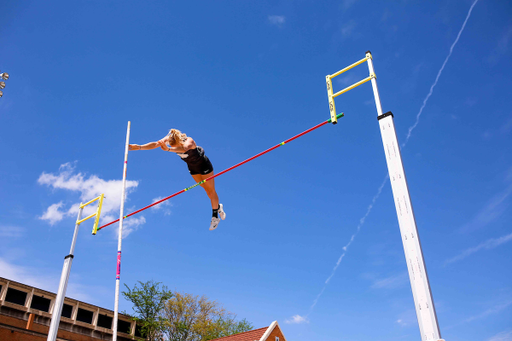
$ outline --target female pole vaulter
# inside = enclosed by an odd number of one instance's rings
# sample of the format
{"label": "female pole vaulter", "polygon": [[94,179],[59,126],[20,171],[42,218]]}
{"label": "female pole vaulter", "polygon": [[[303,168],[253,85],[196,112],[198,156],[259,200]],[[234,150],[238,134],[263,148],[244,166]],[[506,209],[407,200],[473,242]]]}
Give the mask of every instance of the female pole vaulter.
{"label": "female pole vaulter", "polygon": [[[189,171],[196,183],[200,182],[214,175],[212,164],[206,155],[203,148],[197,145],[193,139],[180,131],[176,129],[171,129],[167,136],[156,142],[150,142],[142,145],[134,144],[129,144],[129,150],[150,150],[160,147],[162,150],[177,153],[187,164]],[[216,229],[221,219],[224,220],[226,216],[215,189],[214,178],[200,185],[205,189],[205,190],[211,202],[212,208],[212,214],[210,230]]]}

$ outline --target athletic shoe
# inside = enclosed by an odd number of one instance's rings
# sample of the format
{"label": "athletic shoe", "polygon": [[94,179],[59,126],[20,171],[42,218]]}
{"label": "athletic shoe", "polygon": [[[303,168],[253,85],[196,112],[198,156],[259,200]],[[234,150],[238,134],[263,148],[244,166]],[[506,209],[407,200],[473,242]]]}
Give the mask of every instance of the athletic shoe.
{"label": "athletic shoe", "polygon": [[220,219],[215,217],[212,217],[210,226],[209,230],[213,230],[216,229],[220,221]]}
{"label": "athletic shoe", "polygon": [[219,204],[218,214],[222,220],[225,220],[226,216],[226,214],[223,209],[223,204]]}

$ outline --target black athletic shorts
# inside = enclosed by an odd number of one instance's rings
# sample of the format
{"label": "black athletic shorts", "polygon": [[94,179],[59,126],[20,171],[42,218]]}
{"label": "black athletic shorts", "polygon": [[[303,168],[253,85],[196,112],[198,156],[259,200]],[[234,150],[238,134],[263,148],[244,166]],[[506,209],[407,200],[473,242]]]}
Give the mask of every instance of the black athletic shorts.
{"label": "black athletic shorts", "polygon": [[187,163],[188,168],[191,175],[195,175],[200,174],[204,175],[213,172],[213,166],[212,164],[206,155],[203,155],[197,162],[189,163]]}

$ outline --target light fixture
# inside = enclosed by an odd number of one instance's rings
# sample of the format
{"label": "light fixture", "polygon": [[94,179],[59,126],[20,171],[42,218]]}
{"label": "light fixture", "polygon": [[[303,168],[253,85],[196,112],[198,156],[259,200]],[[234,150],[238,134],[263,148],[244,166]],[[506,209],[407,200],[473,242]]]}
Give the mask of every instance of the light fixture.
{"label": "light fixture", "polygon": [[[9,74],[4,72],[2,73],[0,70],[0,80],[8,80],[9,78]],[[0,82],[0,90],[5,88],[5,82],[1,81]],[[3,95],[3,93],[1,90],[0,92],[0,97],[4,96]]]}

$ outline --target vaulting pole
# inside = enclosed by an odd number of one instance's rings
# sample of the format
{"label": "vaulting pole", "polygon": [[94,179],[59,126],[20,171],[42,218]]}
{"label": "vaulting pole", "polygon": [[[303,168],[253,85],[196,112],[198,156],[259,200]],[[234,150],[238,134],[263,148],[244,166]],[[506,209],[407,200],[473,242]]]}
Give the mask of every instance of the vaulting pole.
{"label": "vaulting pole", "polygon": [[112,340],[117,341],[118,323],[119,292],[120,288],[121,255],[122,238],[123,226],[123,220],[125,197],[126,182],[127,168],[127,163],[129,146],[130,126],[130,121],[128,121],[125,149],[124,165],[122,187],[122,194],[121,199],[120,214],[118,236],[118,245],[117,260],[116,277],[115,300],[114,316],[113,325],[113,336]]}
{"label": "vaulting pole", "polygon": [[[315,126],[280,143],[256,155],[222,171],[206,179],[191,186],[162,199],[142,208],[131,213],[125,216],[121,214],[120,218],[104,225],[97,229],[100,230],[110,225],[134,215],[149,208],[159,204],[204,183],[217,177],[236,168],[273,150],[306,134],[328,123],[331,123],[331,119],[330,119]],[[341,118],[345,114],[341,113],[336,116],[336,118]]]}

